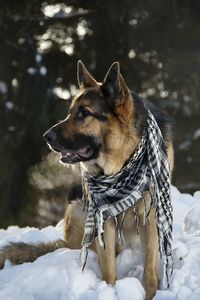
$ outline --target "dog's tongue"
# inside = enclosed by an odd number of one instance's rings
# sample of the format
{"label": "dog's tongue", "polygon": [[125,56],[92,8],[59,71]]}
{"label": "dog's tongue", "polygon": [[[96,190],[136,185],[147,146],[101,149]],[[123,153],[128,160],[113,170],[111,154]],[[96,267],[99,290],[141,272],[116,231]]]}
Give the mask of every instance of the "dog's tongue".
{"label": "dog's tongue", "polygon": [[63,151],[61,152],[62,158],[69,158],[78,156],[81,157],[86,158],[90,156],[91,155],[91,151],[92,151],[90,147],[88,146],[85,147],[80,149],[76,151]]}

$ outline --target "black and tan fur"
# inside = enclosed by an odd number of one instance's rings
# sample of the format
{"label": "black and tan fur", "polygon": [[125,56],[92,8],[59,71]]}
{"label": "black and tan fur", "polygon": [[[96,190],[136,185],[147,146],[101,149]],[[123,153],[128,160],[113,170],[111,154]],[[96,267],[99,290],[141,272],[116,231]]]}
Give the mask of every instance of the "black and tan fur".
{"label": "black and tan fur", "polygon": [[[89,172],[100,174],[111,175],[117,173],[134,152],[140,141],[142,132],[146,124],[146,116],[144,106],[148,107],[153,113],[162,132],[166,146],[171,172],[173,168],[172,123],[168,116],[150,103],[143,100],[137,95],[129,90],[120,72],[119,64],[115,63],[111,66],[102,83],[98,83],[89,73],[82,62],[78,62],[78,81],[80,89],[79,93],[73,100],[67,118],[54,126],[45,133],[44,138],[53,150],[61,153],[61,162],[71,164],[80,162],[81,166]],[[86,216],[82,209],[81,201],[73,201],[67,205],[64,221],[65,225],[64,232],[65,243],[61,241],[50,245],[41,244],[33,249],[27,245],[23,244],[17,245],[15,244],[5,248],[0,257],[0,267],[4,262],[8,257],[14,263],[21,263],[25,261],[33,260],[46,252],[54,250],[61,246],[66,246],[73,249],[81,248],[81,244]],[[158,284],[158,238],[156,222],[155,209],[151,207],[149,218],[149,223],[145,223],[143,202],[142,200],[136,205],[136,210],[139,217],[139,229],[144,258],[144,272],[142,282],[146,292],[146,299],[151,300],[156,292]],[[97,252],[102,273],[102,277],[107,283],[114,284],[116,279],[116,264],[115,257],[125,246],[118,244],[116,233],[116,221],[111,218],[105,222],[104,231],[105,249],[98,244],[98,239],[91,248]],[[126,245],[132,247],[133,239],[136,232],[136,227],[133,208],[126,211],[123,229]],[[150,195],[147,191],[144,196],[149,207],[151,202]],[[122,217],[118,216],[118,225]],[[33,253],[29,258],[27,252]]]}

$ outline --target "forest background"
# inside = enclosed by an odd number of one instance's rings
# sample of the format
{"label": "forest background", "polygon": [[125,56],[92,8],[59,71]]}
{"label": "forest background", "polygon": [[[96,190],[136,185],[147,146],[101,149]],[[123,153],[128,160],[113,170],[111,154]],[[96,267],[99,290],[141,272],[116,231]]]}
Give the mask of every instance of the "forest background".
{"label": "forest background", "polygon": [[200,17],[200,4],[199,0],[171,0],[167,1],[147,0],[119,0],[99,1],[69,0],[62,2],[50,0],[45,2],[36,0],[5,1],[1,0],[0,19],[0,174],[0,227],[6,227],[11,224],[37,226],[41,227],[50,224],[55,224],[62,218],[66,200],[78,197],[80,179],[78,167],[73,170],[57,164],[58,157],[49,152],[42,137],[43,133],[51,126],[65,117],[71,98],[77,91],[76,70],[77,59],[81,59],[87,66],[98,80],[102,80],[108,68],[113,61],[120,61],[121,70],[130,88],[141,95],[148,98],[169,113],[176,120],[175,139],[175,169],[172,182],[183,192],[192,193],[200,188],[199,172],[200,166]]}

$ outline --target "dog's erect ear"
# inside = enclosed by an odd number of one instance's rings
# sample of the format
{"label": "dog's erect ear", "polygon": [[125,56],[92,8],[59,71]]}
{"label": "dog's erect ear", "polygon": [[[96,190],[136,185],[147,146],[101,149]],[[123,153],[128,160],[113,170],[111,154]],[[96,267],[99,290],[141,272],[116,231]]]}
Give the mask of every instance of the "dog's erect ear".
{"label": "dog's erect ear", "polygon": [[105,77],[101,87],[103,94],[112,98],[114,102],[117,100],[118,104],[123,104],[123,103],[129,95],[129,90],[127,86],[123,77],[120,72],[120,67],[119,62],[114,62],[109,69]]}
{"label": "dog's erect ear", "polygon": [[86,68],[82,61],[80,59],[77,64],[77,77],[78,83],[80,88],[84,88],[93,87],[97,85],[97,83],[96,81],[89,72]]}
{"label": "dog's erect ear", "polygon": [[133,109],[133,102],[128,88],[123,77],[120,72],[120,66],[118,62],[114,62],[111,66],[107,74],[106,75],[101,87],[102,91],[110,100],[111,105],[114,107],[115,112],[121,119],[122,120],[126,122],[127,121],[131,118]]}
{"label": "dog's erect ear", "polygon": [[115,97],[119,94],[121,89],[120,84],[120,66],[118,62],[114,62],[109,69],[103,81],[101,88],[103,93],[107,96]]}

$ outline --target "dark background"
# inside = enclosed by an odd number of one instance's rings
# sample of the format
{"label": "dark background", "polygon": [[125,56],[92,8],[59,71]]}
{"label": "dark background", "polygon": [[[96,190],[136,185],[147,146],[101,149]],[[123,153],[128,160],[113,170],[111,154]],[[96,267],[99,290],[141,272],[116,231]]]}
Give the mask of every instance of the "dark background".
{"label": "dark background", "polygon": [[142,95],[149,98],[155,103],[169,112],[176,119],[175,146],[175,170],[172,182],[183,192],[193,192],[200,188],[199,172],[200,152],[200,1],[181,0],[177,1],[136,0],[126,1],[116,0],[102,1],[98,0],[88,1],[39,1],[35,0],[9,1],[0,0],[0,147],[0,226],[5,227],[11,224],[44,226],[51,223],[55,224],[62,216],[66,197],[76,197],[75,193],[69,195],[71,186],[79,182],[78,170],[59,166],[55,154],[50,154],[42,138],[43,133],[51,126],[66,115],[71,96],[76,92],[76,65],[78,59],[82,59],[98,80],[102,80],[108,68],[113,61],[120,61],[122,72],[130,88]]}

